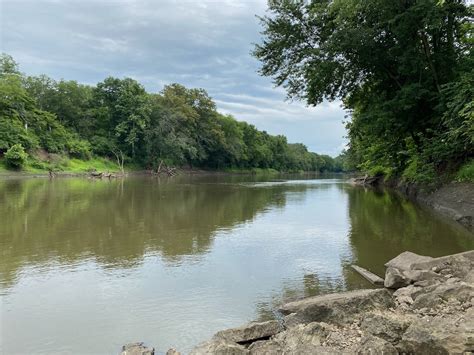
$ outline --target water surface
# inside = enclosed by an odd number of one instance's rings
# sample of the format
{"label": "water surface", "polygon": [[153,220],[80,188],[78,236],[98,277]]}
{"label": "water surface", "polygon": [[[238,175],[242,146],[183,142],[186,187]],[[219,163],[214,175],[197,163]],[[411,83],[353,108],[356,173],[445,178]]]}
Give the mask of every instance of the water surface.
{"label": "water surface", "polygon": [[405,250],[433,256],[438,256],[474,248],[474,237],[465,230],[395,194],[351,187],[339,179],[270,179],[240,176],[199,176],[168,179],[133,177],[122,180],[56,179],[52,181],[44,179],[0,180],[0,354],[57,353],[116,354],[124,342],[145,341],[163,354],[171,345],[184,352],[222,328],[241,325],[251,320],[273,318],[275,306],[285,301],[318,294],[371,286],[350,269],[352,262],[383,275],[383,263]]}

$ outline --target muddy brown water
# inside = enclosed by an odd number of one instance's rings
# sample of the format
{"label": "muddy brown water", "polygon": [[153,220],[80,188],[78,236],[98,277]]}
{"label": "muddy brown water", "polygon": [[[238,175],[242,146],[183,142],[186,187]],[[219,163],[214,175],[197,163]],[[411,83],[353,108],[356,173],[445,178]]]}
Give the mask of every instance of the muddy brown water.
{"label": "muddy brown water", "polygon": [[272,178],[244,176],[183,176],[171,179],[132,177],[121,180],[91,180],[83,178],[0,180],[0,353],[11,354],[53,353],[116,354],[124,343],[143,340],[162,353],[172,346],[184,352],[221,329],[240,325],[252,320],[273,318],[276,305],[301,297],[371,286],[349,267],[354,263],[382,275],[384,262],[406,250],[437,257],[474,248],[473,234],[390,191],[380,192],[353,187],[336,178],[286,177]]}

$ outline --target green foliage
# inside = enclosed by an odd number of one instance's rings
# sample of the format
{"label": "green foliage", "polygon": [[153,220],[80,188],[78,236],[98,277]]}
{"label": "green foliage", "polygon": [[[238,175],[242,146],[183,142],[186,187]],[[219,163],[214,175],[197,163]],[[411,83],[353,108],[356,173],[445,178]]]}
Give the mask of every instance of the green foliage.
{"label": "green foliage", "polygon": [[78,138],[79,137],[71,136],[67,143],[66,142],[66,147],[68,152],[71,157],[79,158],[85,160],[91,159],[92,156],[91,151],[91,146],[89,142]]}
{"label": "green foliage", "polygon": [[473,155],[474,147],[473,89],[474,85],[472,47],[472,7],[468,7],[465,1],[455,0],[386,1],[374,0],[325,0],[321,1],[273,1],[269,3],[270,16],[261,18],[264,38],[262,44],[256,46],[254,54],[262,63],[261,74],[273,77],[277,85],[285,87],[290,97],[301,98],[313,106],[325,100],[342,99],[351,116],[347,126],[350,142],[346,157],[346,165],[358,168],[372,174],[389,174],[420,182],[430,182],[455,170],[464,161]]}
{"label": "green foliage", "polygon": [[109,77],[95,86],[81,85],[74,81],[56,81],[44,75],[37,77],[27,77],[18,72],[18,67],[11,57],[5,55],[0,58],[1,75],[0,80],[0,152],[4,152],[18,142],[35,156],[35,150],[43,151],[49,156],[49,160],[33,157],[27,168],[33,171],[40,169],[67,170],[84,170],[76,158],[89,161],[83,163],[88,167],[99,157],[116,160],[116,155],[123,156],[127,164],[134,164],[140,167],[157,168],[162,160],[170,165],[191,166],[218,169],[234,169],[238,171],[327,171],[340,171],[344,166],[330,157],[309,152],[303,144],[289,144],[285,136],[273,136],[258,130],[254,126],[217,112],[215,104],[204,89],[190,89],[178,84],[167,85],[159,94],[148,94],[141,84],[130,78],[121,79]]}
{"label": "green foliage", "polygon": [[460,182],[474,182],[474,160],[470,160],[470,161],[464,164],[459,170],[456,175],[456,180]]}
{"label": "green foliage", "polygon": [[4,155],[5,162],[7,166],[12,168],[15,169],[21,169],[25,164],[27,160],[28,156],[28,155],[25,151],[25,150],[21,144],[16,144],[12,146],[11,146]]}

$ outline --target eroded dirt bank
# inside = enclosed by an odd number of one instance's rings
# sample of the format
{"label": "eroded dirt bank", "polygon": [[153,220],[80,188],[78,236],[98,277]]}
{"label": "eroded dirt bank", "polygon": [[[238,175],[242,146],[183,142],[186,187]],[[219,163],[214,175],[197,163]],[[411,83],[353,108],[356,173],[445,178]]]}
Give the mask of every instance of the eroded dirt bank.
{"label": "eroded dirt bank", "polygon": [[[282,305],[279,309],[281,320],[250,324],[237,328],[220,331],[211,339],[199,345],[191,351],[191,355],[212,354],[228,355],[233,354],[335,354],[469,354],[474,353],[474,250],[438,258],[433,258],[405,252],[388,262],[383,288],[360,290],[312,297]],[[123,348],[122,355],[153,354],[155,349],[139,344],[129,344]],[[176,349],[170,349],[168,355],[180,354]]]}
{"label": "eroded dirt bank", "polygon": [[431,193],[419,193],[416,195],[416,199],[423,203],[428,205],[448,217],[455,220],[471,230],[474,229],[474,184],[470,183],[450,183]]}

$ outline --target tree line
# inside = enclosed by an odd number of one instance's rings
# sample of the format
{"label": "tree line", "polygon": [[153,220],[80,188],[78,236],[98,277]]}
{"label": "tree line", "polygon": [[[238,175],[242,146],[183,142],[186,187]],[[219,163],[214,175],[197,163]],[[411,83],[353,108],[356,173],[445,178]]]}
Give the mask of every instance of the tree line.
{"label": "tree line", "polygon": [[374,175],[381,174],[413,181],[429,183],[451,177],[461,167],[474,181],[474,66],[472,46],[473,42],[473,5],[461,0],[277,0],[269,2],[268,15],[261,18],[263,41],[254,49],[254,54],[262,63],[261,74],[272,77],[277,85],[284,87],[290,97],[301,99],[314,106],[325,100],[341,99],[350,116],[347,126],[350,141],[345,160],[346,164]]}
{"label": "tree line", "polygon": [[9,159],[12,166],[20,167],[26,158],[39,164],[38,152],[63,155],[87,160],[94,156],[114,158],[122,155],[127,162],[139,167],[154,169],[163,161],[169,165],[219,169],[229,168],[246,169],[258,168],[285,171],[340,171],[342,167],[341,160],[307,151],[306,145],[288,143],[286,137],[279,135],[275,136],[259,130],[254,126],[218,112],[215,103],[205,90],[187,88],[179,84],[166,85],[160,93],[148,93],[142,85],[134,79],[109,77],[94,86],[80,84],[76,81],[54,80],[45,75],[29,76],[22,74],[11,56],[3,54],[0,59],[0,154]]}

